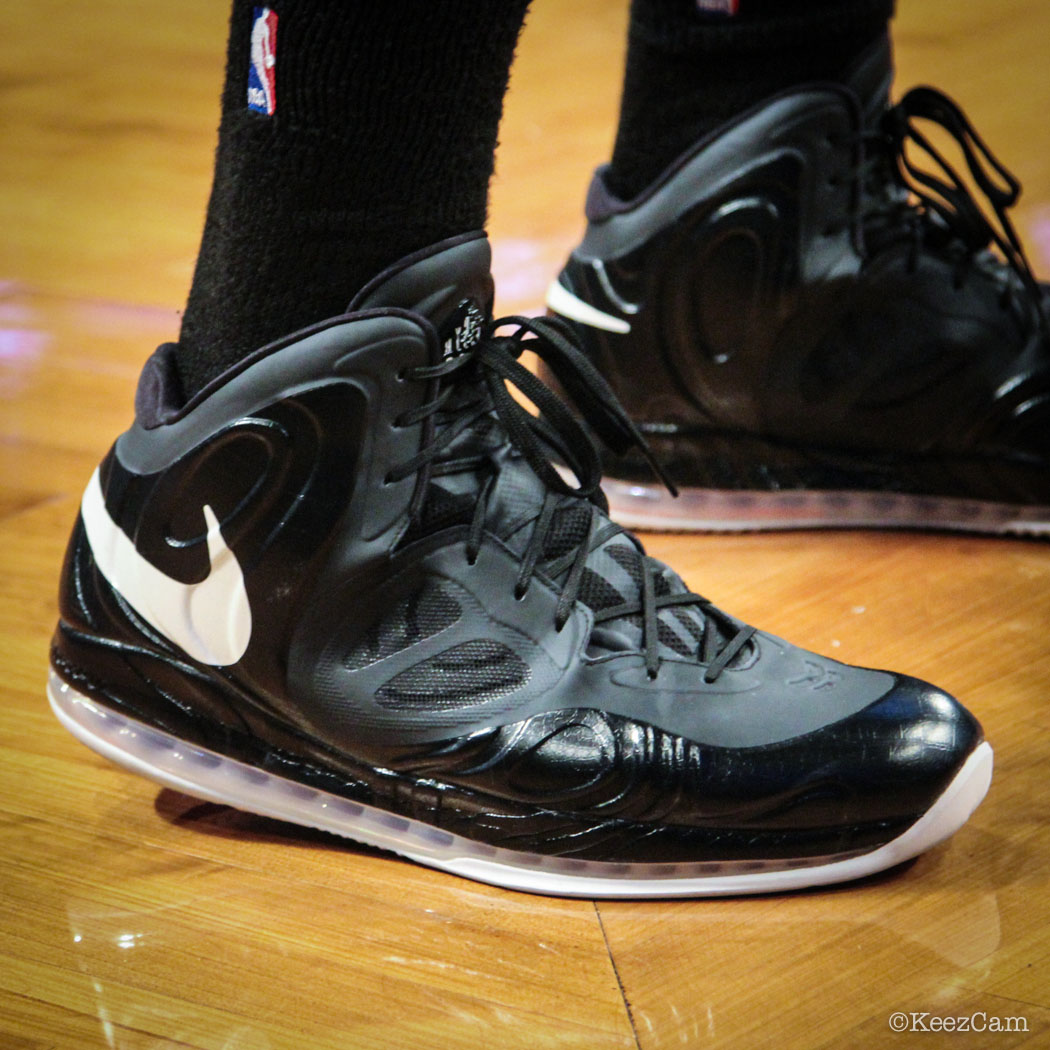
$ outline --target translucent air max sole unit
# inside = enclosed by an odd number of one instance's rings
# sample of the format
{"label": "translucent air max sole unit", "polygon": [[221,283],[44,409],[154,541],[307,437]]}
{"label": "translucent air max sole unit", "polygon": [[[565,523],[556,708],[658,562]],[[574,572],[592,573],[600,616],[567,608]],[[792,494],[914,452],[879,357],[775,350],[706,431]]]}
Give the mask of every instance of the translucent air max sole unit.
{"label": "translucent air max sole unit", "polygon": [[992,772],[992,748],[984,741],[974,750],[933,806],[900,836],[868,852],[770,861],[680,863],[674,864],[614,863],[523,853],[492,846],[281,777],[163,733],[101,705],[72,688],[52,670],[48,685],[49,701],[60,722],[82,743],[119,765],[177,791],[253,813],[327,831],[463,877],[511,889],[551,895],[593,898],[652,898],[717,896],[787,891],[852,880],[890,868],[920,854],[952,835],[964,824],[987,792]]}
{"label": "translucent air max sole unit", "polygon": [[780,492],[683,488],[676,499],[660,486],[605,478],[603,484],[614,520],[631,529],[658,531],[728,531],[868,527],[968,531],[987,534],[1050,535],[1050,506],[1024,506],[986,501],[880,492],[796,490]]}

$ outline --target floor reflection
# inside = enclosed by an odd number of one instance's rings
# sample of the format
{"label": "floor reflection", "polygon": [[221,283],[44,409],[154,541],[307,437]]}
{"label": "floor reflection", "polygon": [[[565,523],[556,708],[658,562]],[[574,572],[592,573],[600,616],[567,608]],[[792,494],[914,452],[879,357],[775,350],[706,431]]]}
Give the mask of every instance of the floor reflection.
{"label": "floor reflection", "polygon": [[[70,903],[66,910],[76,966],[89,982],[99,1029],[99,1042],[95,1045],[113,1050],[170,1050],[173,1046],[200,1045],[201,1019],[189,1016],[197,1012],[189,1003],[181,1008],[176,1005],[178,989],[173,988],[171,999],[133,987],[138,963],[135,957],[144,951],[165,955],[178,954],[180,947],[165,928],[165,915],[173,909],[163,907],[142,912],[94,905]],[[207,1020],[208,1037],[206,1045],[222,1050],[275,1050],[271,1038],[257,1027],[221,1021],[222,1028],[213,1028],[215,1020]]]}

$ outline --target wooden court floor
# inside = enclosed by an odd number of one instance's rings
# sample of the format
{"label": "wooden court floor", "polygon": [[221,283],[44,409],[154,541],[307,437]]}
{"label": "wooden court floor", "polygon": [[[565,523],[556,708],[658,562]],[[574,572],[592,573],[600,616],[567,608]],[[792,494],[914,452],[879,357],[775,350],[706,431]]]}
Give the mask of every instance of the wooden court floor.
{"label": "wooden court floor", "polygon": [[[189,799],[117,770],[78,745],[50,716],[43,691],[59,561],[84,482],[114,436],[128,424],[135,374],[155,344],[176,335],[208,192],[225,35],[225,0],[146,5],[137,0],[2,0],[0,63],[0,815],[0,1050],[293,1050],[601,1047],[974,1048],[1050,1047],[1050,703],[1050,543],[931,534],[841,532],[651,539],[650,551],[679,565],[692,587],[778,634],[852,662],[905,669],[954,691],[979,715],[996,750],[997,773],[987,802],[953,840],[898,871],[828,891],[752,899],[632,903],[547,899],[484,887],[314,834]],[[626,0],[536,0],[509,98],[491,217],[503,309],[539,307],[544,287],[581,229],[580,206],[590,167],[609,151],[618,92]],[[1050,5],[1038,0],[899,0],[899,84],[930,81],[953,93],[1027,186],[1018,221],[1038,270],[1050,276],[1050,90],[1045,67]],[[1013,1033],[894,1033],[889,1017],[900,1011],[943,1017],[1023,1018]]]}

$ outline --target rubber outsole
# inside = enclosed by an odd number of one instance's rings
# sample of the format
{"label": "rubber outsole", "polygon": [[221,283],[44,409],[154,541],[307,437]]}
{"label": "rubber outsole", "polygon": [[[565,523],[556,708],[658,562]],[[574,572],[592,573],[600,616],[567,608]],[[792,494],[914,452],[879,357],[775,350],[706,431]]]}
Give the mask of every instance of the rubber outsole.
{"label": "rubber outsole", "polygon": [[103,706],[72,688],[52,669],[47,688],[50,704],[59,721],[83,744],[125,768],[175,790],[257,814],[327,831],[467,878],[511,889],[549,895],[595,898],[705,897],[780,892],[853,880],[890,868],[922,853],[959,830],[983,798],[990,783],[993,762],[991,746],[985,741],[977,747],[933,806],[903,834],[871,852],[777,861],[676,864],[622,864],[522,853],[483,844],[426,824],[294,782],[178,739]]}
{"label": "rubber outsole", "polygon": [[749,531],[824,528],[896,528],[965,531],[986,534],[1040,536],[1050,535],[1050,506],[1022,506],[993,502],[878,492],[797,490],[780,492],[683,488],[676,499],[662,487],[607,478],[601,484],[609,501],[612,518],[628,528],[652,531]]}

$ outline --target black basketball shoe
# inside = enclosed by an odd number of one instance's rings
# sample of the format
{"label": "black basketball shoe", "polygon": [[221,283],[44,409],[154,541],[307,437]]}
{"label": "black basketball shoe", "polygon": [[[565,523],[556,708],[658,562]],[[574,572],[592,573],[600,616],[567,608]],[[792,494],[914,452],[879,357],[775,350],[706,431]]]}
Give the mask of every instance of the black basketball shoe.
{"label": "black basketball shoe", "polygon": [[[593,896],[659,896],[780,890],[854,878],[910,858],[958,829],[987,790],[992,754],[975,720],[950,696],[914,679],[841,665],[749,628],[696,595],[605,514],[597,453],[573,415],[517,359],[526,346],[544,355],[593,428],[622,450],[636,435],[602,381],[554,321],[490,321],[489,245],[481,235],[455,239],[407,260],[359,294],[349,313],[265,347],[186,404],[178,397],[168,346],[160,348],[143,370],[133,426],[119,438],[88,485],[65,563],[49,696],[59,719],[88,746],[177,790],[338,833],[468,877],[526,890]],[[507,392],[510,379],[542,413],[534,417]],[[573,487],[548,462],[554,453],[574,468]]]}
{"label": "black basketball shoe", "polygon": [[[705,139],[634,201],[615,200],[598,170],[587,198],[587,233],[548,295],[549,308],[574,324],[582,344],[683,491],[677,502],[652,483],[638,454],[605,458],[606,489],[615,517],[631,527],[701,529],[874,525],[1047,533],[1050,529],[1050,350],[1045,289],[1035,279],[1006,213],[1020,187],[986,148],[956,104],[932,88],[915,88],[894,107],[887,105],[892,69],[885,42],[861,62],[849,87],[809,86],[774,97]],[[934,124],[955,139],[994,219],[989,219],[923,130]]]}

